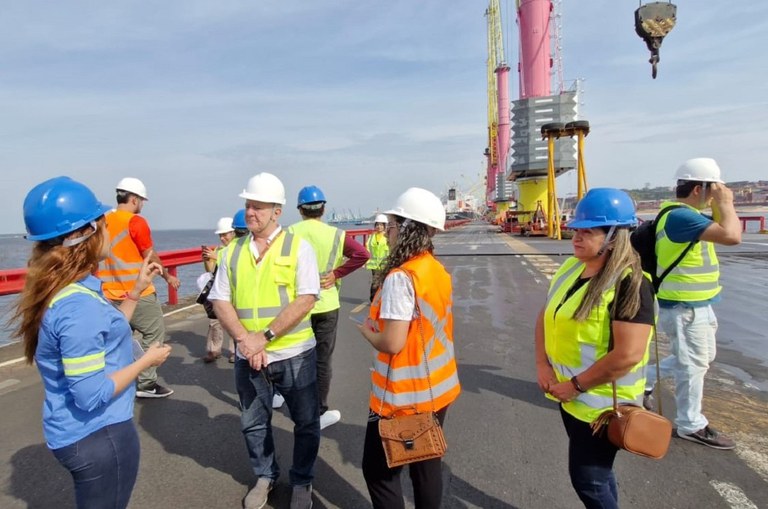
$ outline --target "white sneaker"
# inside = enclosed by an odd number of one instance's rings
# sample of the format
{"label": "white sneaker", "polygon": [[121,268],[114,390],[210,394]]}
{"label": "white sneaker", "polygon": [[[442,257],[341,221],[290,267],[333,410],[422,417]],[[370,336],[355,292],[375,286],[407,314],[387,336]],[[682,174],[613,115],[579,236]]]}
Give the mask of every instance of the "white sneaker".
{"label": "white sneaker", "polygon": [[340,421],[341,416],[340,411],[336,410],[328,410],[320,415],[320,430],[324,429]]}
{"label": "white sneaker", "polygon": [[272,408],[274,409],[278,409],[282,407],[285,401],[284,397],[279,393],[275,392],[273,396],[272,404]]}

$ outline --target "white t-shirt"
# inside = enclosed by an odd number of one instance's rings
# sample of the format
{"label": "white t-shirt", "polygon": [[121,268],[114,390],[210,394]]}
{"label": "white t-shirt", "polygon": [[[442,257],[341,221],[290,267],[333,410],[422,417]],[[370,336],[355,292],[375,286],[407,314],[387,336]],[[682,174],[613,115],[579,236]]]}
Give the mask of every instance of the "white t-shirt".
{"label": "white t-shirt", "polygon": [[380,314],[380,318],[394,320],[411,321],[414,317],[416,312],[415,301],[415,291],[410,277],[401,271],[396,271],[386,276],[382,286]]}
{"label": "white t-shirt", "polygon": [[[313,295],[317,298],[320,291],[320,280],[316,257],[314,251],[308,242],[302,239],[299,244],[296,278],[297,295]],[[231,288],[228,273],[228,260],[222,256],[217,269],[215,280],[207,300],[219,300],[231,302]],[[295,356],[314,347],[316,342],[313,336],[312,340],[297,346],[275,352],[268,352],[268,362],[274,362],[287,359]],[[249,245],[249,251],[255,259],[259,258],[258,248],[252,236]],[[266,240],[269,245],[283,229],[279,226]],[[244,358],[238,350],[238,357]]]}

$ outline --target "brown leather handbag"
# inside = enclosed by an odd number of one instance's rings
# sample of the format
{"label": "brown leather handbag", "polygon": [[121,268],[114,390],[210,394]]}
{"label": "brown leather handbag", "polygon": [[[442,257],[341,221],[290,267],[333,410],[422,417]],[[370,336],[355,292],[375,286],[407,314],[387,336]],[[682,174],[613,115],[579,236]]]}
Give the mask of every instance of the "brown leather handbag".
{"label": "brown leather handbag", "polygon": [[[400,416],[387,418],[382,416],[379,421],[378,427],[388,467],[393,468],[410,463],[444,457],[447,447],[442,429],[435,413],[429,366],[422,329],[419,321],[419,331],[423,351],[432,408],[431,412]],[[390,357],[384,394],[382,396],[379,416],[382,413],[391,366],[391,357]],[[416,305],[417,315],[422,316],[417,301]]]}
{"label": "brown leather handbag", "polygon": [[[670,421],[661,415],[661,404],[659,400],[659,414],[649,411],[642,407],[632,404],[618,404],[616,385],[613,381],[613,408],[603,413],[591,424],[594,434],[602,432],[603,428],[607,426],[607,438],[615,446],[637,455],[657,459],[661,459],[666,455],[671,441],[672,425]],[[655,345],[656,357],[657,385],[659,380],[658,349],[655,325],[653,331],[653,338]]]}

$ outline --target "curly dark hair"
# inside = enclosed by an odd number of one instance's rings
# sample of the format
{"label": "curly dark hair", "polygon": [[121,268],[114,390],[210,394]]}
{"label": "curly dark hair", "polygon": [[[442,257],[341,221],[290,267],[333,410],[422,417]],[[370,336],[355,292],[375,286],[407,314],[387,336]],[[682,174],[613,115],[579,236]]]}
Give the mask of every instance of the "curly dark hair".
{"label": "curly dark hair", "polygon": [[435,230],[425,224],[403,218],[398,216],[394,216],[398,229],[398,235],[395,245],[390,247],[389,255],[386,259],[383,267],[377,276],[376,285],[381,286],[388,273],[392,270],[399,267],[412,258],[426,252],[432,253],[434,249],[432,240]]}

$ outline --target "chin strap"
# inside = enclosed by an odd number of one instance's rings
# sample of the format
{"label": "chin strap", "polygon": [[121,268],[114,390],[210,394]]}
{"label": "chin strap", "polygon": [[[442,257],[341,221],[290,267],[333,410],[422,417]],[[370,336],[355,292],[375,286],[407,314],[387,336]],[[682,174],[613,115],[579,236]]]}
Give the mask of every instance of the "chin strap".
{"label": "chin strap", "polygon": [[64,247],[71,247],[79,244],[86,241],[98,231],[97,223],[91,220],[90,226],[94,230],[81,236],[76,238],[67,239],[63,240],[62,245]]}
{"label": "chin strap", "polygon": [[602,256],[605,251],[612,240],[616,230],[616,225],[612,225],[609,230],[603,243],[597,253],[597,257]]}

